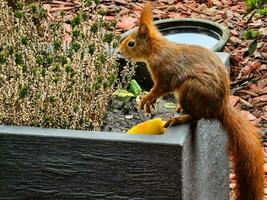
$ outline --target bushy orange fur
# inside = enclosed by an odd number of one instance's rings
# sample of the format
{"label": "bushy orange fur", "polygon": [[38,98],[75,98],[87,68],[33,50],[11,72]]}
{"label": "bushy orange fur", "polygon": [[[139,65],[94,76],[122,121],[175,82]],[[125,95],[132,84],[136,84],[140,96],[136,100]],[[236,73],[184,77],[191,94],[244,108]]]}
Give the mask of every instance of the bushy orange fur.
{"label": "bushy orange fur", "polygon": [[233,157],[233,161],[235,166],[236,175],[238,186],[238,196],[240,200],[262,200],[263,198],[264,183],[263,176],[264,178],[263,161],[263,154],[256,127],[252,125],[249,121],[242,116],[232,107],[226,109],[221,119],[223,127],[224,127],[228,134],[229,142],[229,154]]}
{"label": "bushy orange fur", "polygon": [[179,102],[184,114],[173,118],[167,121],[166,126],[184,123],[203,118],[214,118],[219,120],[228,134],[229,144],[229,154],[234,158],[235,170],[237,175],[238,191],[238,200],[262,200],[264,187],[263,154],[256,128],[246,119],[239,114],[229,103],[230,83],[228,74],[223,64],[215,54],[207,49],[196,45],[184,45],[172,43],[164,38],[153,24],[152,12],[150,3],[146,3],[143,9],[138,30],[134,32],[123,40],[119,47],[119,52],[125,57],[131,60],[145,62],[150,72],[154,85],[148,94],[140,101],[140,108],[149,113],[151,112],[150,108],[157,98],[172,92],[178,97]]}

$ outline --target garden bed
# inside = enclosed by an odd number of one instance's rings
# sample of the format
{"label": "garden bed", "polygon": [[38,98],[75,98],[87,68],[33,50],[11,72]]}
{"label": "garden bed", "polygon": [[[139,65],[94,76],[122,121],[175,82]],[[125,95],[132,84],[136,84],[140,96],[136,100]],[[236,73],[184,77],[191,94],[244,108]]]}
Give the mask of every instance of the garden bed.
{"label": "garden bed", "polygon": [[168,96],[158,100],[157,106],[157,110],[153,110],[155,111],[150,115],[152,116],[145,115],[144,112],[138,109],[138,106],[135,98],[127,101],[119,100],[115,98],[111,98],[108,107],[108,111],[106,116],[104,119],[102,130],[104,131],[119,132],[127,132],[127,130],[136,124],[149,119],[159,117],[165,120],[174,115],[175,113],[175,109],[171,108],[166,108],[165,105],[169,103],[174,103],[176,102],[174,98],[170,96]]}
{"label": "garden bed", "polygon": [[[176,100],[173,95],[168,95],[157,100],[156,109],[150,116],[145,115],[144,112],[138,109],[138,104],[135,97],[129,100],[120,100],[112,96],[112,97],[109,101],[108,106],[107,113],[103,121],[102,129],[103,131],[120,132],[127,132],[127,130],[136,124],[144,121],[150,119],[159,117],[166,120],[176,114],[174,104],[176,104]],[[217,52],[217,54],[221,59],[226,66],[229,67],[229,54],[225,53]],[[140,79],[141,83],[145,82]],[[144,73],[143,69],[140,73]]]}

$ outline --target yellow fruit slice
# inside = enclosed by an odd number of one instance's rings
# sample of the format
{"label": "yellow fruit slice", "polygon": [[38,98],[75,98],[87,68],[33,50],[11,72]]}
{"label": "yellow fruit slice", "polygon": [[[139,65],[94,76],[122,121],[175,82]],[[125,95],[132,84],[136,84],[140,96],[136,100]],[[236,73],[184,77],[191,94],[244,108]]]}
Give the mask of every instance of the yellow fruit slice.
{"label": "yellow fruit slice", "polygon": [[165,121],[164,121],[160,118],[156,118],[154,119],[148,120],[144,122],[138,124],[134,126],[130,129],[129,129],[127,133],[132,134],[141,134],[156,135],[163,134],[165,130],[164,125]]}

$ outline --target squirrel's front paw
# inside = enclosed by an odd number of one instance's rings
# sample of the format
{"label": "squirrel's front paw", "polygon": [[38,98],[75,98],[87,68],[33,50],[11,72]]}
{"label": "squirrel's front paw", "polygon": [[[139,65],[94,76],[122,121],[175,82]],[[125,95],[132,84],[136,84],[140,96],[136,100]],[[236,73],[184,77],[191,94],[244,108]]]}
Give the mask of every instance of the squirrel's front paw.
{"label": "squirrel's front paw", "polygon": [[180,105],[179,103],[176,107],[176,112],[181,113],[183,113],[183,110],[181,106]]}
{"label": "squirrel's front paw", "polygon": [[155,106],[156,100],[152,100],[152,102],[148,96],[146,96],[142,98],[139,104],[139,108],[142,110],[144,110],[146,114],[150,114],[152,113],[151,110],[151,106],[154,110],[155,108]]}
{"label": "squirrel's front paw", "polygon": [[139,105],[139,108],[145,112],[147,114],[151,114],[151,111],[149,102],[147,98],[146,97],[146,96],[142,98]]}

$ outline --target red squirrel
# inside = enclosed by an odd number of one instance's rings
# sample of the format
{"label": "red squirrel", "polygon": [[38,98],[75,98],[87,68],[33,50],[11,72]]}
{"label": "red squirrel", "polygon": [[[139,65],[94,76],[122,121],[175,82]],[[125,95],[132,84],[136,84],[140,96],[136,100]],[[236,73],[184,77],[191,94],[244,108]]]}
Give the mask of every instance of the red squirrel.
{"label": "red squirrel", "polygon": [[264,185],[263,154],[257,128],[244,117],[229,103],[230,85],[229,75],[224,65],[218,57],[212,52],[206,48],[195,45],[178,44],[168,41],[158,30],[154,24],[151,8],[151,3],[147,2],[144,6],[141,15],[138,29],[126,37],[120,44],[118,48],[119,53],[128,60],[145,62],[153,80],[154,86],[147,95],[142,98],[139,105],[141,109],[148,113],[152,113],[150,107],[153,105],[157,98],[173,92],[179,102],[177,107],[177,111],[183,110],[182,115],[171,118],[166,122],[165,127],[196,121],[202,118],[219,120],[227,133],[228,139],[228,150],[229,154],[233,159],[237,181],[238,192],[238,200],[262,200],[264,193]]}

